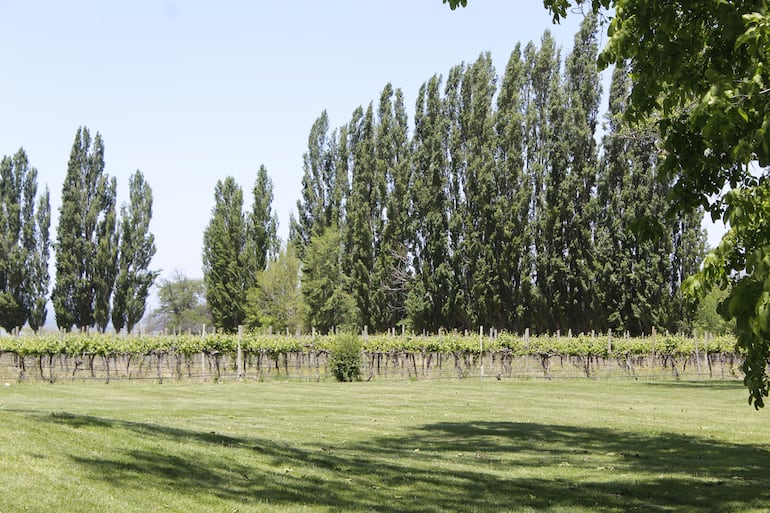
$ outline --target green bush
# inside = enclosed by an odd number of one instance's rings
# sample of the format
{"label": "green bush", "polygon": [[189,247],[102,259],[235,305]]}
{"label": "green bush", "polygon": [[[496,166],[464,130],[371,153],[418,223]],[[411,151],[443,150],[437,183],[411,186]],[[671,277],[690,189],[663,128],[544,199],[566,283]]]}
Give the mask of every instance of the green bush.
{"label": "green bush", "polygon": [[733,319],[729,321],[724,320],[718,311],[719,306],[727,297],[730,291],[713,288],[711,292],[704,297],[699,301],[694,322],[695,331],[700,335],[707,333],[718,336],[723,335],[732,335],[737,333],[736,326],[736,321]]}
{"label": "green bush", "polygon": [[348,382],[360,379],[362,362],[362,354],[363,344],[358,336],[345,334],[337,336],[332,345],[329,360],[329,364],[330,370],[337,380],[341,382]]}

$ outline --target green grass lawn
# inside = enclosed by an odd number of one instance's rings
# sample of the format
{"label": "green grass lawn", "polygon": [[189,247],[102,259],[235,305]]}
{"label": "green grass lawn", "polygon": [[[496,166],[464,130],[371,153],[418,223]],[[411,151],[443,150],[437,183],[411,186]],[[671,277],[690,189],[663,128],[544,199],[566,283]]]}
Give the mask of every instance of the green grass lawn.
{"label": "green grass lawn", "polygon": [[208,385],[62,384],[0,384],[0,512],[309,512],[342,511],[423,512],[770,511],[770,411],[757,412],[746,404],[746,392],[738,382],[667,383],[581,380],[541,381],[476,381],[333,383],[281,383]]}

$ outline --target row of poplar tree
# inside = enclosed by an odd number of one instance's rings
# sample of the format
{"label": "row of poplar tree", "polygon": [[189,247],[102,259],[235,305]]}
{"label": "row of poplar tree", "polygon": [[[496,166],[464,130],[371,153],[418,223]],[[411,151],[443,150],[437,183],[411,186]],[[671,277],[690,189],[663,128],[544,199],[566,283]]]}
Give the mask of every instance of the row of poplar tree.
{"label": "row of poplar tree", "polygon": [[564,63],[549,31],[539,44],[516,45],[500,80],[488,52],[474,62],[453,67],[445,78],[434,76],[419,88],[411,132],[401,91],[386,85],[377,104],[355,110],[350,122],[332,131],[325,111],[311,127],[297,218],[291,220],[290,241],[303,263],[302,286],[310,324],[323,332],[339,325],[367,326],[372,332],[404,324],[417,330],[470,329],[481,326],[520,331],[528,327],[538,332],[608,330],[649,333],[653,326],[674,331],[688,328],[693,313],[679,291],[682,281],[697,269],[706,250],[701,213],[669,214],[669,194],[675,180],[656,177],[658,146],[655,137],[628,126],[623,119],[631,81],[625,69],[614,70],[601,147],[596,140],[601,88],[597,65],[596,18],[587,16]]}
{"label": "row of poplar tree", "polygon": [[[613,71],[606,128],[600,147],[596,141],[601,88],[597,66],[596,19],[588,15],[575,38],[574,48],[564,61],[549,31],[538,45],[516,46],[500,79],[487,53],[473,63],[454,66],[445,78],[434,76],[420,87],[411,128],[401,91],[387,84],[377,104],[356,108],[349,123],[331,131],[325,111],[310,130],[297,217],[291,219],[288,245],[279,251],[276,217],[272,210],[273,186],[263,165],[257,174],[250,211],[243,212],[243,191],[231,176],[216,183],[213,213],[203,237],[203,265],[206,301],[215,327],[230,332],[242,324],[298,328],[368,327],[372,333],[401,325],[417,330],[472,329],[481,326],[520,331],[530,327],[535,332],[613,330],[646,333],[654,327],[676,331],[689,328],[693,313],[679,291],[683,279],[698,269],[705,247],[701,212],[670,214],[669,196],[676,177],[656,177],[658,142],[649,132],[628,126],[623,117],[631,81],[625,69]],[[148,269],[156,247],[148,226],[152,215],[152,191],[138,170],[130,179],[130,202],[116,210],[116,181],[104,173],[104,143],[83,127],[76,134],[63,187],[56,243],[56,276],[51,299],[60,329],[92,327],[104,332],[110,320],[115,330],[132,329],[144,314],[146,300],[157,273]],[[50,211],[48,191],[37,195],[37,174],[22,149],[13,157],[3,158],[0,218],[0,320],[7,331],[28,323],[34,331],[44,324],[47,312]]]}
{"label": "row of poplar tree", "polygon": [[[129,180],[129,203],[121,205],[119,217],[116,202],[117,183],[104,172],[104,145],[99,133],[92,140],[88,128],[79,128],[73,144],[63,185],[56,241],[56,274],[51,299],[58,328],[66,330],[96,328],[103,333],[110,321],[117,332],[125,328],[130,332],[144,315],[147,297],[157,274],[148,267],[156,250],[149,226],[152,215],[152,191],[139,170]],[[3,157],[0,168],[0,325],[9,332],[19,329],[27,323],[34,332],[45,324],[50,280],[49,272],[51,211],[48,187],[38,196],[37,171],[30,164],[25,151],[21,149],[12,157]]]}

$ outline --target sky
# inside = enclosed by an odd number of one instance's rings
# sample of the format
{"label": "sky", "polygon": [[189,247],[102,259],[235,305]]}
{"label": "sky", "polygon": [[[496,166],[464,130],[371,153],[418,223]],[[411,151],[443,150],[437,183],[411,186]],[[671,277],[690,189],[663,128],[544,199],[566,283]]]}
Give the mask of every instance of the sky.
{"label": "sky", "polygon": [[[81,125],[101,134],[105,145],[105,172],[118,180],[118,205],[127,201],[129,176],[139,169],[153,189],[154,209],[151,227],[158,248],[152,266],[168,279],[177,271],[191,277],[201,277],[202,234],[210,218],[216,182],[230,175],[242,186],[246,205],[260,165],[264,164],[274,183],[274,207],[279,219],[279,236],[287,239],[290,214],[295,211],[302,178],[302,155],[306,150],[310,126],[327,109],[332,129],[348,122],[355,108],[376,100],[387,82],[403,90],[410,119],[419,86],[434,74],[446,75],[452,66],[475,60],[481,52],[489,51],[500,76],[516,43],[538,42],[547,28],[562,46],[562,56],[568,53],[582,15],[574,14],[555,26],[540,1],[470,0],[468,8],[452,11],[439,0],[231,1],[216,2],[135,0],[131,2],[0,0],[0,59],[4,71],[0,86],[0,155],[12,155],[22,146],[39,174],[39,185],[51,189],[52,230],[57,226],[62,184],[76,131]],[[710,228],[712,246],[722,230]]]}

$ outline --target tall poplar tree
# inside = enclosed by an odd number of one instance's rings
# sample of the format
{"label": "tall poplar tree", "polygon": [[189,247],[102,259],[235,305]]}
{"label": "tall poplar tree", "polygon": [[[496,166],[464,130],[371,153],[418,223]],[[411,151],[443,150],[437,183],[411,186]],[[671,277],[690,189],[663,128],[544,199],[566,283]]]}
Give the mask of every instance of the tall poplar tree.
{"label": "tall poplar tree", "polygon": [[461,254],[465,262],[458,270],[465,301],[464,309],[468,314],[470,324],[464,327],[471,328],[478,326],[502,326],[505,321],[505,311],[509,306],[503,304],[504,290],[508,285],[507,277],[499,275],[498,262],[499,255],[494,252],[508,241],[496,239],[496,230],[499,220],[496,215],[496,208],[509,209],[509,205],[503,203],[495,182],[495,148],[493,102],[497,80],[491,57],[488,51],[471,64],[463,75],[461,93],[460,130],[465,174],[462,186],[464,235]]}
{"label": "tall poplar tree", "polygon": [[574,206],[570,203],[571,185],[568,180],[569,164],[568,129],[565,114],[566,97],[562,85],[560,69],[560,53],[548,31],[543,39],[539,57],[540,63],[546,67],[550,66],[549,81],[547,86],[546,127],[542,141],[546,156],[537,224],[541,251],[538,252],[538,286],[546,307],[541,318],[546,321],[545,326],[548,331],[565,331],[572,327],[569,315],[575,282],[568,264],[569,225]]}
{"label": "tall poplar tree", "polygon": [[324,332],[341,325],[352,327],[358,320],[351,289],[352,283],[349,274],[352,261],[343,246],[344,234],[348,229],[346,216],[350,192],[350,171],[354,163],[353,150],[357,137],[355,133],[363,113],[359,107],[354,113],[352,122],[329,134],[329,124],[326,110],[312,125],[308,139],[308,150],[303,156],[302,197],[297,203],[298,219],[291,219],[289,241],[303,262],[302,292],[308,305],[308,324]]}
{"label": "tall poplar tree", "polygon": [[153,200],[152,189],[138,169],[131,177],[129,183],[129,203],[121,205],[120,228],[120,241],[118,261],[118,270],[113,298],[112,323],[116,332],[120,332],[125,327],[129,334],[144,315],[149,291],[159,273],[150,269],[151,261],[156,251],[154,236],[148,229],[152,218]]}
{"label": "tall poplar tree", "polygon": [[553,215],[548,210],[553,201],[547,197],[554,182],[550,174],[554,165],[554,133],[556,126],[554,115],[560,111],[552,105],[558,100],[559,88],[559,63],[553,38],[547,30],[542,37],[539,49],[531,42],[526,45],[524,52],[525,79],[523,92],[525,121],[524,146],[524,163],[527,180],[527,188],[531,192],[529,206],[529,223],[532,233],[532,261],[531,278],[533,285],[531,327],[537,332],[546,332],[553,329],[555,312],[559,300],[552,290],[554,282],[560,278],[552,264],[553,247],[559,242],[551,239],[558,236],[554,231]]}
{"label": "tall poplar tree", "polygon": [[598,154],[595,136],[601,92],[597,67],[598,47],[596,38],[597,20],[595,15],[589,14],[584,19],[574,39],[573,48],[566,60],[564,85],[566,105],[565,109],[566,141],[568,149],[568,171],[564,184],[563,205],[565,232],[564,246],[569,277],[565,312],[568,325],[575,331],[589,331],[594,318],[595,268],[593,235],[597,208],[595,196]]}
{"label": "tall poplar tree", "polygon": [[255,275],[248,278],[252,285],[256,284],[256,273],[263,271],[269,261],[277,256],[280,248],[277,233],[278,222],[276,213],[272,211],[273,193],[273,184],[264,165],[260,165],[255,183],[252,189],[252,205],[246,219],[246,257],[249,261],[246,267]]}
{"label": "tall poplar tree", "polygon": [[407,297],[407,311],[413,327],[418,330],[432,330],[453,325],[453,273],[449,257],[449,207],[446,147],[448,126],[443,112],[440,92],[441,78],[435,75],[420,87],[415,110],[415,130],[413,140],[413,185],[410,192],[412,218],[416,220],[412,243],[413,263],[415,278]]}
{"label": "tall poplar tree", "polygon": [[408,194],[411,178],[407,116],[403,102],[403,94],[400,89],[394,90],[391,84],[387,84],[381,94],[378,109],[378,121],[375,136],[375,173],[380,179],[380,204],[376,206],[374,214],[378,214],[377,209],[381,208],[382,224],[379,244],[372,272],[373,276],[372,303],[372,325],[374,330],[382,331],[395,326],[406,317],[405,302],[410,279],[408,245],[413,223],[408,214]]}
{"label": "tall poplar tree", "polygon": [[116,193],[117,186],[116,180],[113,176],[107,183],[102,201],[101,208],[105,216],[97,222],[96,231],[97,242],[94,263],[93,285],[94,291],[94,321],[99,332],[104,333],[110,319],[111,307],[110,300],[113,294],[118,268],[119,235],[117,231]]}
{"label": "tall poplar tree", "polygon": [[633,334],[648,333],[653,326],[663,328],[664,319],[661,314],[667,306],[667,287],[670,249],[670,237],[663,232],[655,239],[642,237],[632,227],[639,219],[652,218],[658,220],[665,210],[666,189],[655,179],[655,137],[632,136],[623,118],[626,107],[630,84],[627,70],[623,66],[614,69],[609,95],[608,130],[602,142],[604,149],[597,188],[597,199],[602,208],[597,217],[596,231],[597,279],[597,321],[602,329],[617,331],[628,331]]}
{"label": "tall poplar tree", "polygon": [[[684,277],[696,272],[704,254],[704,237],[700,228],[702,213],[670,215],[672,185],[658,176],[658,139],[654,132],[642,132],[630,125],[625,119],[631,82],[627,68],[619,66],[614,70],[609,95],[608,130],[602,142],[604,148],[596,194],[602,209],[597,213],[595,253],[598,265],[596,275],[597,309],[596,316],[599,329],[627,331],[634,335],[649,333],[653,327],[675,331],[688,329],[693,317],[683,300],[680,289]],[[660,226],[658,233],[647,233],[642,227]]]}
{"label": "tall poplar tree", "polygon": [[[625,110],[630,80],[624,67],[617,67],[613,72],[609,93],[609,110],[607,114],[606,133],[602,140],[604,151],[600,166],[597,188],[597,200],[602,207],[598,212],[596,226],[597,288],[597,322],[601,330],[641,332],[643,328],[639,313],[631,308],[636,288],[628,281],[634,274],[634,256],[642,251],[633,251],[635,244],[634,235],[628,229],[631,221],[638,215],[635,199],[644,192],[636,189],[643,183],[647,184],[648,180],[639,180],[645,177],[644,170],[650,168],[652,163],[647,159],[638,160],[646,151],[634,153],[634,146],[639,149],[640,142],[624,136],[622,116]],[[648,196],[644,195],[639,199],[648,200]]]}
{"label": "tall poplar tree", "polygon": [[670,332],[691,332],[696,314],[693,302],[684,296],[683,289],[686,280],[700,271],[701,265],[706,255],[706,234],[702,228],[703,214],[702,208],[698,208],[691,211],[681,211],[673,216],[672,245],[671,264],[672,266],[670,284],[671,304],[667,326]]}
{"label": "tall poplar tree", "polygon": [[40,318],[39,305],[41,295],[44,304],[48,286],[47,262],[48,229],[50,222],[50,215],[46,224],[46,213],[50,210],[46,193],[38,199],[36,213],[37,170],[29,165],[28,157],[22,148],[12,157],[4,157],[0,163],[0,325],[8,331],[22,327],[32,314],[31,325],[35,332],[39,326],[36,321]]}
{"label": "tall poplar tree", "polygon": [[251,273],[248,268],[248,258],[245,251],[246,245],[246,221],[243,211],[243,191],[231,176],[223,180],[218,180],[215,189],[215,201],[211,219],[204,232],[203,245],[203,268],[206,297],[214,324],[218,328],[226,332],[233,332],[244,322],[247,291],[253,284],[250,280]]}
{"label": "tall poplar tree", "polygon": [[532,309],[532,282],[531,278],[532,260],[531,250],[532,236],[529,220],[529,206],[531,194],[524,166],[524,95],[525,72],[520,44],[517,44],[509,59],[501,84],[495,115],[495,131],[497,138],[495,181],[498,197],[494,210],[496,222],[493,252],[498,256],[498,271],[500,282],[500,298],[506,309],[507,321],[502,325],[520,332],[531,325]]}
{"label": "tall poplar tree", "polygon": [[29,264],[30,276],[27,289],[29,305],[28,318],[28,324],[35,333],[45,324],[47,316],[47,305],[49,292],[50,222],[51,224],[50,193],[47,186],[42,195],[38,197],[37,208],[35,213],[36,223],[34,250]]}
{"label": "tall poplar tree", "polygon": [[348,199],[346,222],[344,234],[346,259],[352,282],[352,292],[359,312],[361,323],[366,326],[373,326],[374,315],[373,292],[374,286],[372,272],[379,246],[382,227],[382,205],[384,193],[384,176],[379,175],[375,162],[375,121],[372,103],[358,122],[351,125],[350,132],[353,141],[351,145],[352,154],[351,191]]}
{"label": "tall poplar tree", "polygon": [[468,262],[465,257],[468,232],[466,206],[464,196],[464,185],[466,180],[467,168],[463,144],[465,135],[462,131],[461,121],[463,108],[462,95],[463,76],[466,71],[466,66],[460,63],[449,70],[442,100],[442,112],[445,120],[444,149],[446,153],[444,173],[446,177],[448,231],[447,236],[447,264],[451,272],[449,276],[448,300],[445,308],[447,313],[445,321],[437,327],[456,328],[470,327],[472,323],[468,309],[469,304],[466,266]]}
{"label": "tall poplar tree", "polygon": [[340,226],[343,214],[344,202],[348,194],[348,166],[350,157],[347,147],[347,129],[340,129],[339,136],[335,130],[329,135],[329,120],[325,109],[312,125],[308,139],[308,150],[303,156],[303,173],[301,199],[297,201],[298,217],[290,222],[290,241],[294,246],[298,256],[302,258],[306,247],[314,235],[322,233],[326,228],[333,225]]}
{"label": "tall poplar tree", "polygon": [[[277,216],[272,210],[273,184],[262,164],[258,171],[256,180],[252,190],[252,206],[246,217],[246,241],[244,251],[244,272],[248,274],[246,281],[248,286],[246,312],[247,322],[253,326],[259,325],[260,319],[273,324],[277,322],[276,328],[286,323],[286,318],[279,322],[277,317],[266,314],[271,297],[277,296],[275,291],[267,293],[265,288],[284,288],[288,296],[278,301],[288,304],[297,303],[290,296],[302,296],[299,288],[291,291],[291,284],[288,280],[289,269],[295,260],[299,262],[292,245],[290,251],[284,252],[278,257],[279,243],[277,232]],[[294,316],[295,320],[301,317],[301,312],[297,311]],[[294,282],[299,282],[298,272],[295,272]],[[293,321],[294,328],[300,325]],[[278,312],[279,307],[275,305]]]}
{"label": "tall poplar tree", "polygon": [[98,131],[93,141],[86,126],[77,130],[69,159],[67,172],[63,185],[56,245],[56,279],[52,297],[57,325],[69,331],[74,325],[82,329],[93,326],[96,322],[95,311],[98,300],[100,304],[100,323],[104,321],[108,313],[104,308],[104,297],[110,298],[111,282],[109,275],[100,277],[100,273],[114,273],[112,261],[114,238],[114,200],[115,189],[114,184],[104,172],[104,144]]}

